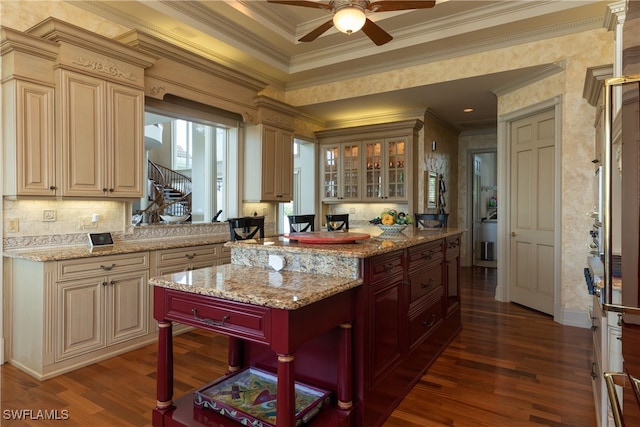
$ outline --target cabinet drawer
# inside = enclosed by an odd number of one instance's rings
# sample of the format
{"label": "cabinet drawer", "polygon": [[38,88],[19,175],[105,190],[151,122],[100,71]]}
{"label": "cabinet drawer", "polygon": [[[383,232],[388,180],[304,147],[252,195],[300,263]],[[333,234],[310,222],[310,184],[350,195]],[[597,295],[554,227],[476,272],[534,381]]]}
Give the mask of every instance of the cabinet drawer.
{"label": "cabinet drawer", "polygon": [[459,235],[458,236],[448,237],[445,242],[446,257],[451,258],[460,255],[460,241],[461,239]]}
{"label": "cabinet drawer", "polygon": [[165,309],[165,319],[210,330],[236,337],[247,339],[265,344],[269,342],[270,318],[270,309],[262,307],[258,307],[200,295],[193,296],[182,292],[167,290],[167,305]]}
{"label": "cabinet drawer", "polygon": [[370,261],[370,269],[369,267],[370,274],[369,283],[374,284],[377,282],[384,281],[395,275],[403,273],[403,261],[402,252],[396,252],[388,254],[372,257]]}
{"label": "cabinet drawer", "polygon": [[408,269],[411,270],[428,265],[440,263],[444,259],[442,240],[431,242],[413,247],[408,249]]}
{"label": "cabinet drawer", "polygon": [[411,298],[409,299],[412,303],[423,296],[429,293],[435,289],[442,286],[442,267],[439,265],[434,267],[423,269],[416,271],[409,276]]}
{"label": "cabinet drawer", "polygon": [[114,255],[92,258],[87,258],[64,261],[57,262],[57,269],[58,281],[62,281],[90,277],[94,277],[109,274],[132,271],[149,270],[149,257],[147,252],[141,252],[119,255]]}
{"label": "cabinet drawer", "polygon": [[214,265],[215,260],[219,253],[219,247],[215,245],[207,245],[203,246],[197,246],[186,248],[168,249],[156,251],[156,261],[158,266],[162,266],[170,264],[185,263],[183,262],[200,264],[209,260],[212,261],[210,265]]}
{"label": "cabinet drawer", "polygon": [[440,287],[414,309],[409,313],[409,336],[411,348],[423,341],[441,322],[443,317],[443,307],[444,301],[442,287]]}

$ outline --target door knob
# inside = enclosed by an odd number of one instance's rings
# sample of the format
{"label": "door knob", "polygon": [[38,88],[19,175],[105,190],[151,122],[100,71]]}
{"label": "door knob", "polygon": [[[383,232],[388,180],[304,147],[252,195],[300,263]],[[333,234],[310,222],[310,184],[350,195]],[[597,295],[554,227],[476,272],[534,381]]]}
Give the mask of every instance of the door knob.
{"label": "door knob", "polygon": [[515,231],[514,233],[512,230],[511,235],[513,237],[515,237],[517,235]]}

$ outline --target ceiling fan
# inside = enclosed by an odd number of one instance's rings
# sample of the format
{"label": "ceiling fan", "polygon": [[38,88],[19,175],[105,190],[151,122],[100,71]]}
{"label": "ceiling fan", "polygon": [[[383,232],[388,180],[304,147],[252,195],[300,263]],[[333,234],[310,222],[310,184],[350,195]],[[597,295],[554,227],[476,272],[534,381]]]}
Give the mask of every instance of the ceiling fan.
{"label": "ceiling fan", "polygon": [[302,42],[311,42],[335,25],[339,31],[349,34],[354,33],[361,29],[375,44],[379,46],[391,41],[393,37],[367,17],[366,13],[432,8],[437,1],[425,0],[408,1],[400,0],[374,1],[362,0],[333,0],[328,2],[297,0],[266,0],[271,3],[290,5],[321,9],[333,13],[333,18],[298,40]]}

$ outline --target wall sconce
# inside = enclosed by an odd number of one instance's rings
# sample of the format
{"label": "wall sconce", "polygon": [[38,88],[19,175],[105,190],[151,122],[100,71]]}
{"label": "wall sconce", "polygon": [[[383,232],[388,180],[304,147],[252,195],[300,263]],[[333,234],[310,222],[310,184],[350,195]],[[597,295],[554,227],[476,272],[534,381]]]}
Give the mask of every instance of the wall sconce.
{"label": "wall sconce", "polygon": [[437,143],[434,139],[431,144],[431,149],[432,151],[436,151],[436,147]]}

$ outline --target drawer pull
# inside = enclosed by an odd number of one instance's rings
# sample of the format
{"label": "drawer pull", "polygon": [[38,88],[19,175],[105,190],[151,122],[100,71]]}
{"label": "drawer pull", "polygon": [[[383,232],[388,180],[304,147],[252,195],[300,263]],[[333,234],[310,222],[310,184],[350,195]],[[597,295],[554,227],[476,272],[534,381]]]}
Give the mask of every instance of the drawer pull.
{"label": "drawer pull", "polygon": [[186,258],[191,260],[192,259],[196,257],[196,253],[192,253],[194,254],[185,254],[185,256]]}
{"label": "drawer pull", "polygon": [[109,271],[113,269],[116,265],[115,263],[110,266],[108,266],[100,265],[100,268],[106,271]]}
{"label": "drawer pull", "polygon": [[458,241],[454,241],[456,242],[450,242],[448,248],[449,246],[449,249],[457,248],[459,244]]}
{"label": "drawer pull", "polygon": [[394,265],[392,264],[388,264],[384,266],[384,271],[387,273],[391,272],[394,268]]}
{"label": "drawer pull", "polygon": [[432,314],[432,317],[431,322],[427,323],[427,321],[423,321],[422,324],[424,326],[427,328],[428,328],[432,327],[435,323],[436,322],[436,318],[435,314]]}
{"label": "drawer pull", "polygon": [[422,253],[422,258],[424,259],[431,260],[433,258],[433,254],[432,252],[428,252],[426,253]]}
{"label": "drawer pull", "polygon": [[421,283],[421,288],[424,289],[428,289],[432,287],[435,281],[434,281],[431,277],[427,283]]}
{"label": "drawer pull", "polygon": [[224,325],[226,321],[230,319],[230,315],[225,315],[222,319],[221,321],[218,321],[197,316],[197,310],[196,308],[192,308],[193,316],[194,316],[194,320],[213,326],[222,326]]}

